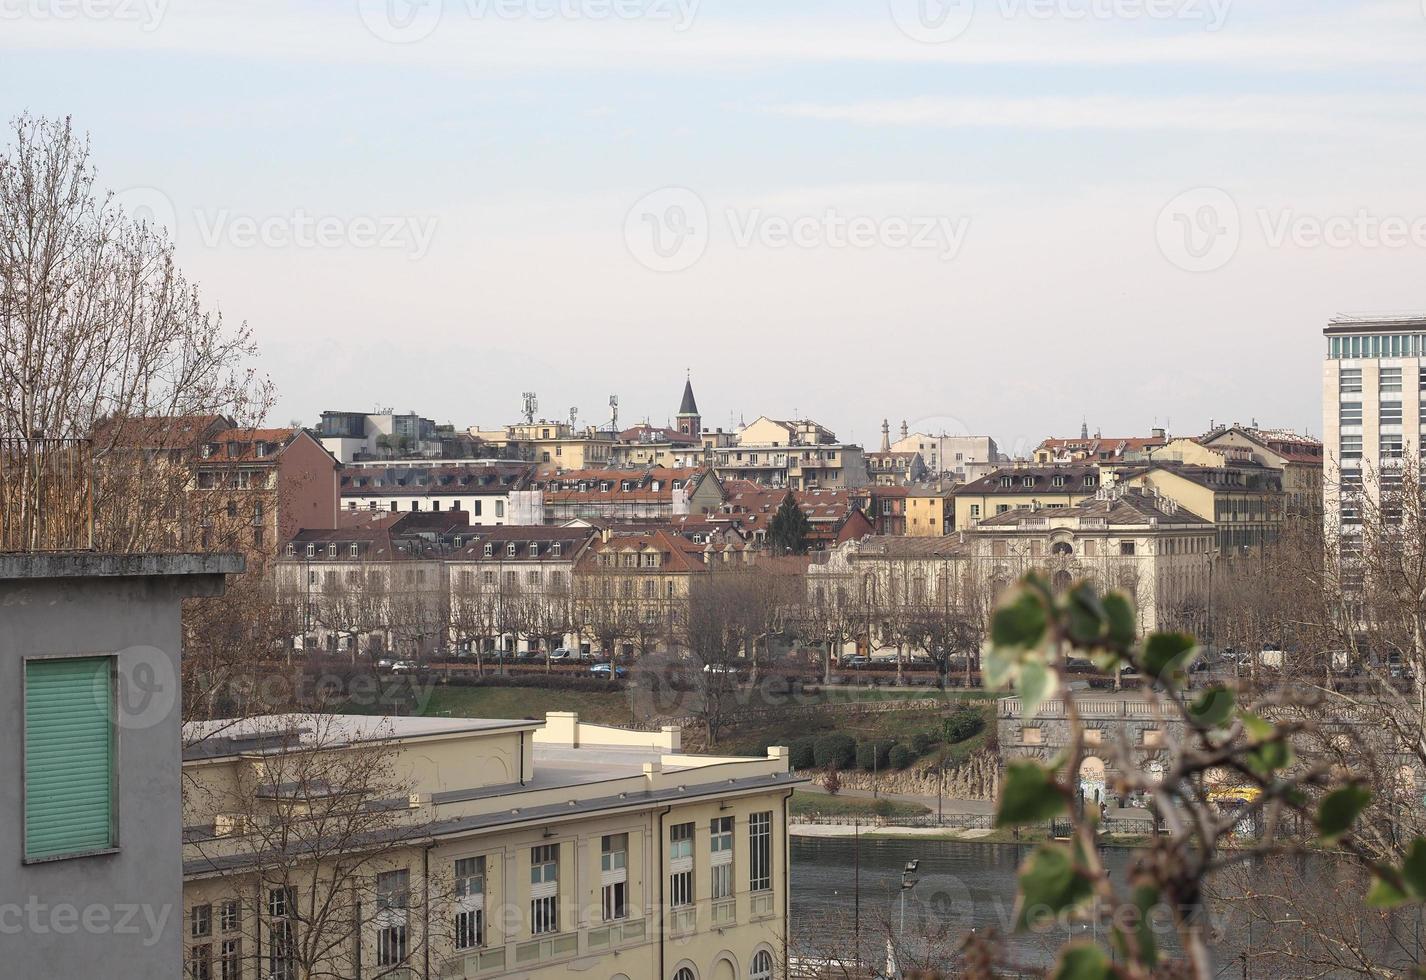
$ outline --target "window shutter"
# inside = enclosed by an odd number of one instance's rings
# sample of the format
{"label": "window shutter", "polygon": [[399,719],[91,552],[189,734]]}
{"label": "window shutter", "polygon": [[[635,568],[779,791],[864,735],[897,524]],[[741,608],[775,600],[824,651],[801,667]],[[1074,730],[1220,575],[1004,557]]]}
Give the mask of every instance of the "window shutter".
{"label": "window shutter", "polygon": [[25,664],[25,852],[27,859],[35,860],[112,848],[115,843],[113,776],[114,736],[113,657],[90,657],[31,660]]}

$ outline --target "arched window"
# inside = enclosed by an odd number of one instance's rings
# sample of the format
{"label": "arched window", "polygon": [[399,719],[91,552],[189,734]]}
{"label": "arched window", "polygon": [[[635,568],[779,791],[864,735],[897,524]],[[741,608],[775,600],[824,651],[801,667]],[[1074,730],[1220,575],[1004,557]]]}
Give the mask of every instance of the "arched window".
{"label": "arched window", "polygon": [[1059,556],[1069,556],[1073,554],[1073,547],[1067,542],[1056,542],[1052,547],[1052,554]]}
{"label": "arched window", "polygon": [[688,967],[681,967],[674,974],[673,980],[696,980],[693,970]]}
{"label": "arched window", "polygon": [[772,980],[773,974],[773,961],[772,956],[767,950],[761,950],[754,955],[749,972],[749,980]]}

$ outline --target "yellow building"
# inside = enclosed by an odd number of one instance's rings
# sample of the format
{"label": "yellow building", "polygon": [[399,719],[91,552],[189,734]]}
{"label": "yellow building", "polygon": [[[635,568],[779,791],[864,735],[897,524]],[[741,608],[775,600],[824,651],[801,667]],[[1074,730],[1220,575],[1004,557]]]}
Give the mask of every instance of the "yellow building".
{"label": "yellow building", "polygon": [[955,530],[955,498],[952,491],[932,490],[911,490],[906,499],[906,513],[905,532],[907,536],[922,537],[942,536]]}
{"label": "yellow building", "polygon": [[1212,467],[1172,463],[1120,470],[1117,480],[1120,485],[1152,489],[1216,526],[1216,549],[1219,556],[1230,557],[1257,552],[1279,535],[1283,517],[1282,471],[1255,465]]}
{"label": "yellow building", "polygon": [[[787,802],[799,779],[790,774],[785,748],[770,748],[765,759],[684,754],[677,728],[643,733],[585,724],[574,714],[550,713],[546,721],[290,716],[195,724],[186,730],[184,935],[187,976],[248,980],[294,977],[319,961],[335,976],[556,980],[574,973],[596,980],[678,980],[733,977],[763,980],[785,975],[788,886]],[[372,772],[384,772],[407,792],[384,800],[347,800]]]}
{"label": "yellow building", "polygon": [[1100,486],[1100,470],[1096,464],[1082,463],[1060,466],[1040,466],[1003,468],[965,485],[954,492],[954,523],[957,530],[972,529],[984,519],[1019,508],[1038,509],[1067,507],[1095,495]]}

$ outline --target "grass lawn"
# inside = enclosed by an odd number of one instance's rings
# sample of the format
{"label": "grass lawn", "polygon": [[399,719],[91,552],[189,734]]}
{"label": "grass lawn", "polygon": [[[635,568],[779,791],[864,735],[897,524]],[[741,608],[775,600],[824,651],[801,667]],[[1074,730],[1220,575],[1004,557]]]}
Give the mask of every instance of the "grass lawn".
{"label": "grass lawn", "polygon": [[543,688],[438,686],[432,690],[431,698],[421,713],[428,716],[483,718],[543,718],[547,711],[572,711],[578,713],[582,721],[598,724],[629,724],[634,721],[629,701],[623,691],[598,692],[553,690]]}
{"label": "grass lawn", "polygon": [[882,799],[837,796],[799,791],[794,791],[790,803],[790,813],[794,816],[813,814],[824,816],[849,816],[899,818],[921,816],[930,813],[929,808],[922,805]]}

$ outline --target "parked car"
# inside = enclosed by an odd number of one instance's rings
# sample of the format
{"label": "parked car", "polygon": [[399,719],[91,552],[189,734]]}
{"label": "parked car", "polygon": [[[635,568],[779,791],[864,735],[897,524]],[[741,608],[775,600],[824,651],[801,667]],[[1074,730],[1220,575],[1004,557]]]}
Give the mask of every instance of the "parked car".
{"label": "parked car", "polygon": [[390,669],[393,674],[405,674],[416,673],[425,670],[425,666],[415,661],[409,660],[401,660],[395,662]]}
{"label": "parked car", "polygon": [[561,647],[554,650],[549,653],[549,659],[552,663],[563,662],[567,663],[579,660],[581,656],[579,652],[568,648]]}
{"label": "parked car", "polygon": [[852,655],[844,658],[841,662],[841,667],[845,669],[857,669],[869,667],[871,664],[871,659],[864,655]]}
{"label": "parked car", "polygon": [[612,670],[614,677],[624,677],[627,672],[625,668],[621,666],[616,666],[605,662],[595,664],[590,667],[590,673],[595,676],[602,677],[609,677]]}
{"label": "parked car", "polygon": [[397,661],[391,658],[382,658],[377,660],[375,665],[377,670],[390,670],[396,665]]}

